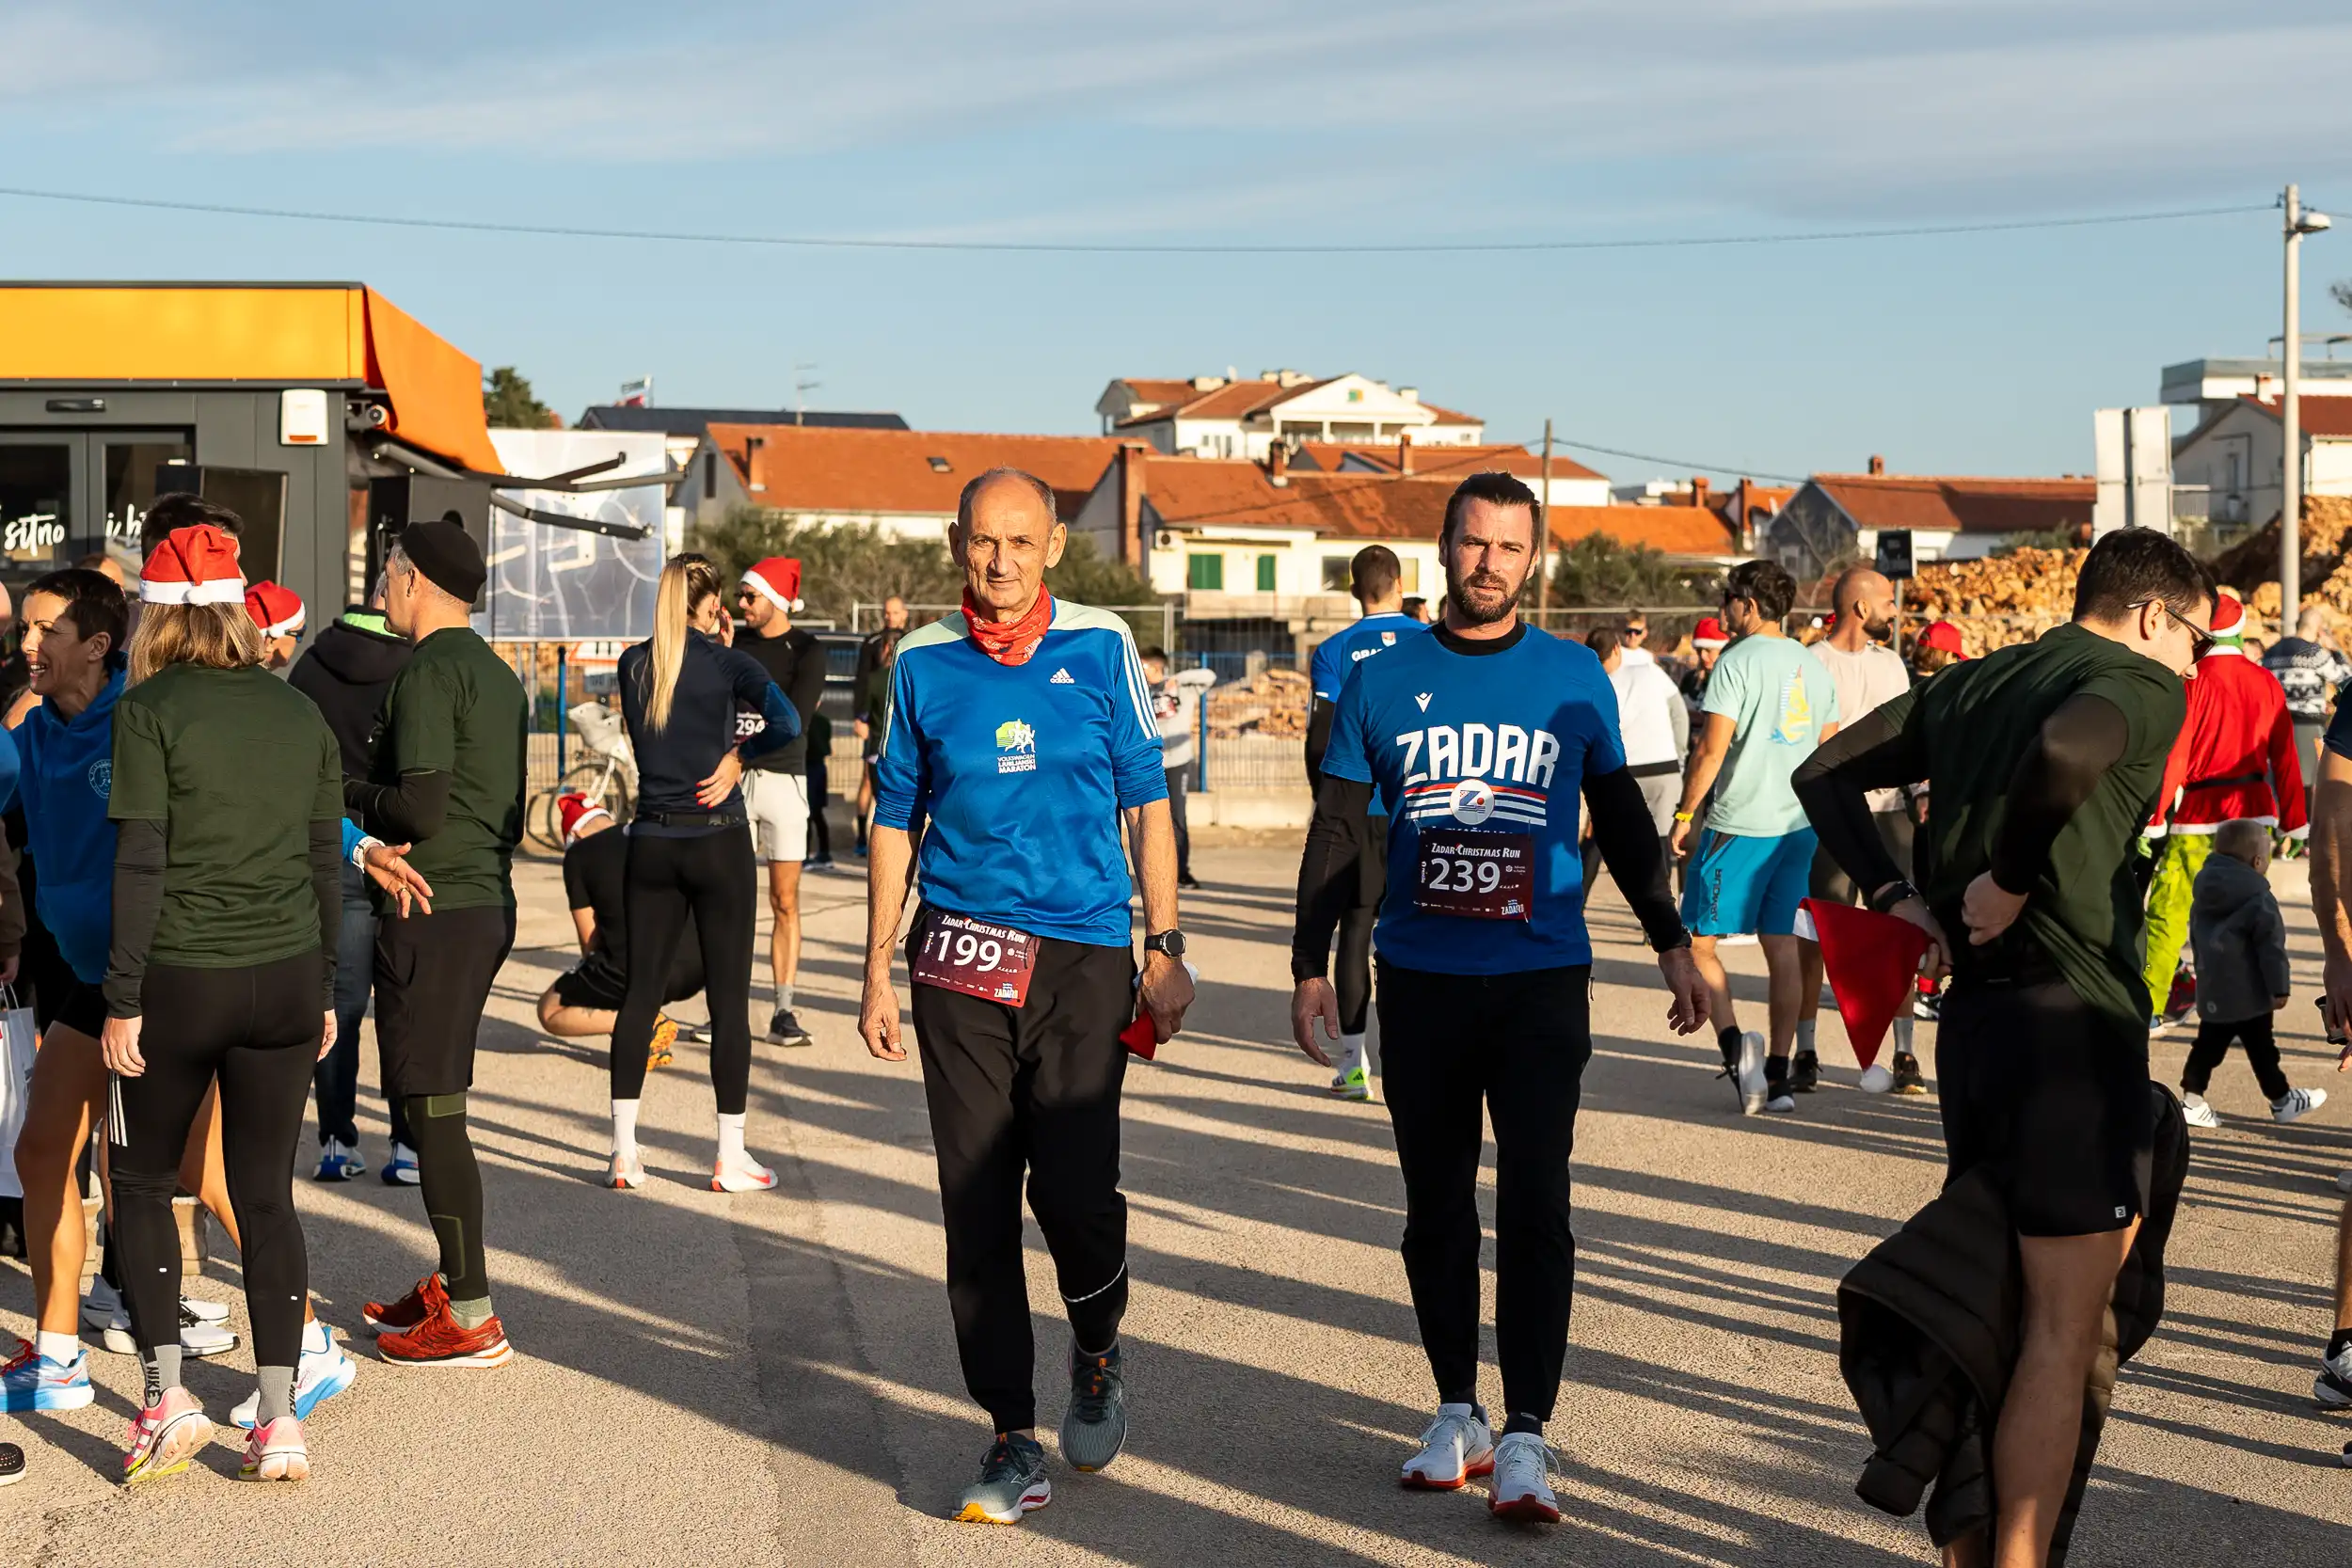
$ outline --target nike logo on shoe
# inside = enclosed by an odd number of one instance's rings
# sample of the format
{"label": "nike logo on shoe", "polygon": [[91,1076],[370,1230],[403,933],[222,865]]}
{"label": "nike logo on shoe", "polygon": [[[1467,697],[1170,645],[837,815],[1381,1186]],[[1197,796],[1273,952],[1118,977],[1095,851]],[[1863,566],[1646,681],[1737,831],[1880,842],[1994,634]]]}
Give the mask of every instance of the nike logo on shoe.
{"label": "nike logo on shoe", "polygon": [[1433,693],[1423,692],[1415,695],[1420,711],[1425,712],[1432,698]]}
{"label": "nike logo on shoe", "polygon": [[1074,684],[1073,679],[1065,668],[1058,668],[1049,681],[1049,684],[1058,684],[1062,685]]}

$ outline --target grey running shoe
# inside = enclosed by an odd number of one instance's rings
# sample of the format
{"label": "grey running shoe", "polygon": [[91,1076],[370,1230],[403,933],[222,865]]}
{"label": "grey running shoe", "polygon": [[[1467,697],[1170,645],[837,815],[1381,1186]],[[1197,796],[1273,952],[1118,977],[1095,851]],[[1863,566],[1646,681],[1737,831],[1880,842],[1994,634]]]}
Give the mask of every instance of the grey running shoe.
{"label": "grey running shoe", "polygon": [[779,1006],[772,1015],[769,1032],[771,1041],[787,1046],[806,1046],[813,1043],[813,1037],[806,1029],[800,1024],[792,1011]]}
{"label": "grey running shoe", "polygon": [[1121,1451],[1128,1432],[1121,1354],[1116,1344],[1105,1355],[1090,1356],[1078,1353],[1073,1343],[1071,1399],[1060,1428],[1060,1441],[1065,1462],[1081,1473],[1104,1470]]}
{"label": "grey running shoe", "polygon": [[1000,1435],[982,1462],[980,1480],[962,1493],[955,1521],[1016,1525],[1026,1513],[1047,1506],[1052,1499],[1043,1449],[1036,1440],[1013,1434]]}
{"label": "grey running shoe", "polygon": [[2313,1400],[2320,1407],[2334,1410],[2352,1408],[2352,1346],[2348,1346],[2334,1356],[2323,1358],[2320,1372],[2313,1385]]}

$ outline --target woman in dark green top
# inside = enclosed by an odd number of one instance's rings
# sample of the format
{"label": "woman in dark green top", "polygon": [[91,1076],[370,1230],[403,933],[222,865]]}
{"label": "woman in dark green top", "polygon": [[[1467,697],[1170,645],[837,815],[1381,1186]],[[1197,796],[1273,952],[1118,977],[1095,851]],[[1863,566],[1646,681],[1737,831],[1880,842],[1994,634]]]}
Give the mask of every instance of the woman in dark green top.
{"label": "woman in dark green top", "polygon": [[177,530],[151,555],[142,575],[143,613],[130,646],[130,683],[116,705],[109,816],[119,825],[103,1051],[115,1078],[109,1127],[116,1231],[133,1331],[147,1372],[143,1408],[132,1427],[126,1481],[183,1469],[212,1431],[201,1407],[179,1382],[179,1241],[169,1207],[188,1131],[208,1088],[218,1079],[227,1181],[242,1234],[245,1275],[262,1394],[242,1472],[248,1480],[303,1479],[309,1456],[292,1400],[308,1290],[306,1247],[293,1206],[290,1180],[315,1061],[332,1041],[334,962],[341,920],[342,777],[338,744],[311,702],[261,669],[261,635],[244,608],[234,544],[211,525]]}

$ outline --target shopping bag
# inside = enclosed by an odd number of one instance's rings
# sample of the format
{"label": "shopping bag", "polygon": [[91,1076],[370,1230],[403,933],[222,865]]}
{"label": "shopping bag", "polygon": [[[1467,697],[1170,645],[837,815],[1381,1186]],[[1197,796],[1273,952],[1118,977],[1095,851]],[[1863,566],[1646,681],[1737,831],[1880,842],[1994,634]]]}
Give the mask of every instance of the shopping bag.
{"label": "shopping bag", "polygon": [[1820,946],[1825,974],[1835,996],[1858,1064],[1867,1069],[1873,1064],[1890,1025],[1899,1010],[1910,1005],[1920,962],[1931,942],[1926,931],[1899,917],[1851,906],[1807,898],[1800,906],[1798,935],[1816,941]]}
{"label": "shopping bag", "polygon": [[24,1120],[37,1043],[36,1024],[31,1007],[24,1006],[12,986],[0,986],[0,1197],[22,1197],[23,1194],[14,1161],[14,1148]]}

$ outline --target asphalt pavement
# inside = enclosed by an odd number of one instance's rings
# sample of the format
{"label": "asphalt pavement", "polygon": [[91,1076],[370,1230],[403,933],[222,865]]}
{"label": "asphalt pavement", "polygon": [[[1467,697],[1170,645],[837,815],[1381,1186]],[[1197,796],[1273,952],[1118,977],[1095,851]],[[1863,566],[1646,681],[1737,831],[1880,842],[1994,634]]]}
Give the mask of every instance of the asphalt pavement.
{"label": "asphalt pavement", "polygon": [[[7,1560],[55,1565],[533,1563],[849,1564],[1895,1563],[1933,1561],[1922,1524],[1872,1512],[1851,1490],[1868,1447],[1836,1365],[1837,1276],[1934,1192],[1943,1168],[1934,1099],[1864,1097],[1835,1015],[1822,1020],[1823,1087],[1790,1116],[1742,1119],[1709,1045],[1670,1037],[1653,968],[1613,891],[1597,895],[1596,1037],[1577,1145],[1579,1294],[1558,1418],[1566,1522],[1534,1532],[1490,1521],[1479,1494],[1405,1494],[1393,1478],[1434,1402],[1396,1252],[1403,1201],[1384,1108],[1338,1102],[1284,1037],[1293,847],[1200,849],[1207,891],[1184,902],[1203,986],[1188,1032],[1127,1077],[1125,1154],[1134,1293],[1124,1331],[1135,1426],[1126,1455],[1097,1477],[1054,1468],[1054,1505],[1009,1530],[946,1522],[989,1436],[962,1390],[948,1322],[932,1153],[916,1066],[875,1063],[853,1040],[864,888],[857,862],[811,875],[800,1011],[818,1035],[813,1049],[757,1048],[749,1142],[783,1177],[778,1192],[730,1196],[706,1191],[713,1116],[703,1049],[686,1042],[645,1089],[646,1189],[620,1195],[600,1186],[608,1134],[602,1042],[551,1042],[532,1022],[534,997],[573,955],[555,865],[525,867],[520,944],[498,983],[471,1106],[487,1191],[494,1300],[519,1354],[496,1371],[397,1369],[376,1361],[358,1312],[432,1266],[431,1236],[415,1189],[297,1182],[320,1310],[362,1363],[358,1384],[310,1422],[314,1479],[295,1487],[237,1482],[237,1449],[218,1440],[189,1474],[127,1492],[113,1481],[138,1381],[132,1360],[92,1350],[102,1394],[90,1410],[0,1422],[27,1449],[30,1476],[0,1496]],[[2315,1034],[2317,943],[2291,865],[2280,867],[2299,982],[2280,1038],[2292,1078],[2347,1091],[2307,1123],[2274,1129],[2241,1059],[2225,1064],[2210,1095],[2229,1125],[2197,1138],[2163,1329],[2122,1378],[2074,1563],[2234,1562],[2337,1568],[2352,1560],[2352,1422],[2315,1413],[2309,1387],[2328,1323],[2338,1169],[2352,1164],[2352,1089]],[[244,1349],[187,1376],[217,1420],[253,1386]],[[1041,1426],[1058,1421],[1067,1327],[1039,1311]],[[367,1157],[379,1164],[386,1137],[371,1042],[360,1115]],[[29,1276],[0,1266],[0,1328],[28,1332]],[[216,1240],[202,1291],[241,1304],[236,1261]],[[1761,958],[1731,949],[1742,1006],[1761,1017]],[[1031,1227],[1032,1303],[1055,1306],[1053,1273]],[[2158,1072],[2176,1073],[2186,1038],[2156,1041]],[[1481,1389],[1499,1399],[1489,1331]],[[768,1013],[763,941],[754,1023]],[[1466,1016],[1464,1036],[1508,1021]]]}

